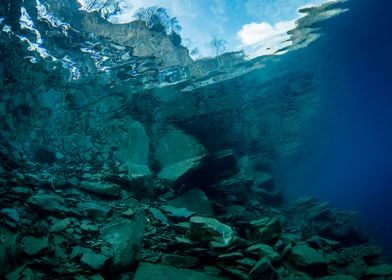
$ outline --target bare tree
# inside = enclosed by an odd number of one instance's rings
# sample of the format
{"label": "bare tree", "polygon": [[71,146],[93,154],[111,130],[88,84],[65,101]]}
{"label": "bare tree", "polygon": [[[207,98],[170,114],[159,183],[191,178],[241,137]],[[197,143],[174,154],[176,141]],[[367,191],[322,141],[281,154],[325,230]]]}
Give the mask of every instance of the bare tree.
{"label": "bare tree", "polygon": [[220,38],[216,35],[212,35],[211,41],[209,43],[212,53],[215,57],[217,57],[222,54],[227,50],[227,41],[221,38]]}
{"label": "bare tree", "polygon": [[121,0],[88,0],[84,9],[89,12],[96,11],[100,13],[101,17],[105,18],[107,20],[114,16],[118,14],[121,10],[120,6]]}

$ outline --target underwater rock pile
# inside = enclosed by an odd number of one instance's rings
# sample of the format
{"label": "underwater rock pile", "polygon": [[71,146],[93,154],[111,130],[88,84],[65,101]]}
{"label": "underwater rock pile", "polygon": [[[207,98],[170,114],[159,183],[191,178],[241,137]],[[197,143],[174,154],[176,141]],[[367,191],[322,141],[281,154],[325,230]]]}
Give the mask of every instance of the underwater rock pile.
{"label": "underwater rock pile", "polygon": [[[247,167],[244,160],[237,161],[226,150],[209,162],[210,167],[222,171],[204,185],[194,186],[186,180],[186,171],[196,174],[206,167],[201,164],[168,154],[162,170],[169,167],[168,176],[154,176],[142,184],[127,177],[115,177],[100,170],[75,171],[56,169],[50,178],[38,176],[32,165],[10,169],[8,164],[2,164],[0,224],[1,239],[0,248],[0,273],[4,279],[196,279],[377,279],[392,279],[392,265],[383,262],[381,249],[371,244],[367,237],[356,228],[356,214],[340,211],[314,198],[309,198],[287,203],[280,199],[272,203],[261,202],[266,193],[279,191],[271,174],[265,173],[257,179],[244,171]],[[195,159],[193,151],[197,151],[197,160],[205,154],[198,144],[188,139],[190,159]],[[228,189],[237,191],[243,195],[236,197]],[[153,191],[146,192],[146,187]]]}

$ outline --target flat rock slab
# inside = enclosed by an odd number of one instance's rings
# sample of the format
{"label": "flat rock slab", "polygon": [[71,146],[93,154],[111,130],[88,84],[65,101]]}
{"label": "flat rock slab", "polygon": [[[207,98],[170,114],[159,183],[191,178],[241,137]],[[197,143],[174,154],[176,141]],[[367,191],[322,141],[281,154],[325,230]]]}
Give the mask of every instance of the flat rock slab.
{"label": "flat rock slab", "polygon": [[139,265],[137,270],[135,274],[134,280],[185,280],[183,279],[190,280],[206,280],[221,279],[219,278],[210,276],[207,274],[199,272],[193,270],[176,268],[159,264],[154,264],[142,262]]}
{"label": "flat rock slab", "polygon": [[53,213],[62,214],[69,212],[69,211],[64,205],[64,199],[56,195],[46,194],[41,194],[39,195],[34,195],[29,198],[26,202],[29,206],[42,211],[45,211]]}
{"label": "flat rock slab", "polygon": [[98,182],[94,182],[84,181],[80,186],[81,189],[87,192],[95,194],[95,195],[107,197],[116,198],[120,197],[121,191],[121,186],[115,184],[111,184]]}
{"label": "flat rock slab", "polygon": [[203,241],[214,241],[219,243],[223,246],[229,246],[234,237],[234,233],[230,226],[224,224],[213,218],[208,218],[197,216],[195,216],[190,219],[190,238]]}

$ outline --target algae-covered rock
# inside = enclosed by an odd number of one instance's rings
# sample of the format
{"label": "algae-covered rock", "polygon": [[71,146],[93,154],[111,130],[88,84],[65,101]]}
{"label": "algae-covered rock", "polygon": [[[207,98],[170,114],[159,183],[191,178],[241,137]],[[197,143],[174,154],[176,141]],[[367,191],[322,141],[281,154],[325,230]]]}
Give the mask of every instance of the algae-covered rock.
{"label": "algae-covered rock", "polygon": [[190,223],[189,234],[192,239],[206,241],[214,241],[218,243],[223,246],[227,246],[230,245],[234,237],[234,233],[230,226],[224,224],[213,218],[208,218],[197,216],[195,216],[190,219]]}

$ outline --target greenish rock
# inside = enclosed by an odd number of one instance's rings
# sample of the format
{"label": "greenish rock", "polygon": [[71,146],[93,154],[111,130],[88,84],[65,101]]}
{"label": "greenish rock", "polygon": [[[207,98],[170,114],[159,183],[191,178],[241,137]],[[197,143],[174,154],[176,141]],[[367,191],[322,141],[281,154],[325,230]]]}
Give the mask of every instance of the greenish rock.
{"label": "greenish rock", "polygon": [[214,213],[210,202],[208,198],[204,192],[197,188],[195,188],[185,193],[184,193],[172,200],[168,201],[168,204],[175,207],[184,208],[199,215],[210,217],[214,215]]}
{"label": "greenish rock", "polygon": [[77,209],[90,218],[97,221],[103,222],[107,217],[111,209],[97,202],[93,201],[90,202],[81,202],[77,204]]}
{"label": "greenish rock", "polygon": [[204,280],[221,279],[216,277],[215,277],[193,270],[187,269],[177,268],[170,266],[166,266],[164,265],[143,262],[139,264],[134,277],[134,280],[185,280],[183,279],[190,280]]}
{"label": "greenish rock", "polygon": [[291,251],[289,255],[289,260],[295,265],[299,267],[323,266],[325,266],[328,264],[322,254],[305,243],[301,243],[296,245],[291,249]]}
{"label": "greenish rock", "polygon": [[81,183],[80,188],[85,191],[99,196],[110,197],[115,198],[119,198],[121,193],[121,186],[114,184],[105,183],[99,182],[93,182],[85,181]]}
{"label": "greenish rock", "polygon": [[225,247],[231,244],[234,238],[234,233],[230,226],[224,224],[213,218],[208,218],[197,216],[195,216],[190,219],[190,225],[189,234],[192,239],[206,241],[214,241],[221,245],[221,246]]}
{"label": "greenish rock", "polygon": [[83,254],[81,259],[80,260],[81,264],[92,270],[101,270],[104,266],[109,257],[106,256],[101,254],[97,254],[92,252],[88,253],[85,253]]}
{"label": "greenish rock", "polygon": [[190,268],[195,266],[199,263],[199,259],[196,257],[189,256],[183,255],[167,254],[162,256],[162,264],[172,266],[179,268]]}
{"label": "greenish rock", "polygon": [[280,221],[278,220],[279,219],[266,217],[267,218],[262,218],[258,220],[253,221],[252,220],[250,224],[252,228],[252,229],[250,233],[250,239],[268,243],[269,242],[278,237],[282,232],[282,227]]}
{"label": "greenish rock", "polygon": [[30,189],[25,187],[19,187],[21,186],[12,188],[13,191],[17,194],[24,196],[29,194],[30,193]]}
{"label": "greenish rock", "polygon": [[151,207],[150,209],[149,207],[149,212],[151,213],[155,220],[159,221],[161,223],[166,225],[168,224],[168,220],[167,218],[159,209]]}
{"label": "greenish rock", "polygon": [[236,264],[237,263],[242,266],[249,268],[251,268],[255,265],[257,261],[255,259],[251,258],[244,258],[242,259],[236,260]]}
{"label": "greenish rock", "polygon": [[22,240],[22,246],[21,244],[22,249],[27,255],[32,256],[38,255],[49,249],[49,240],[47,236],[39,238],[32,236],[25,236]]}
{"label": "greenish rock", "polygon": [[101,235],[102,239],[109,243],[113,250],[113,257],[110,266],[112,271],[119,272],[128,270],[136,264],[141,246],[144,230],[145,218],[142,212],[135,213],[135,215],[133,220],[112,225],[106,227],[101,230]]}
{"label": "greenish rock", "polygon": [[189,211],[185,208],[179,208],[169,205],[164,205],[160,207],[161,209],[162,210],[167,213],[170,217],[177,218],[181,218],[185,219],[188,218],[194,214],[194,212],[191,212]]}
{"label": "greenish rock", "polygon": [[50,228],[50,232],[61,232],[63,231],[71,225],[71,222],[69,218],[68,218],[61,220],[53,224]]}
{"label": "greenish rock", "polygon": [[134,179],[147,176],[151,176],[151,171],[148,165],[149,151],[150,140],[146,132],[144,127],[141,123],[131,119],[132,118],[126,117],[128,118],[121,120],[127,123],[127,130],[117,139],[120,143],[120,147],[118,151],[114,153],[115,158],[122,163],[120,169],[121,170],[127,171],[129,179]]}
{"label": "greenish rock", "polygon": [[5,275],[5,279],[10,280],[18,280],[23,279],[23,274],[26,269],[27,269],[27,265],[23,265],[17,268],[13,271]]}
{"label": "greenish rock", "polygon": [[392,276],[392,265],[388,264],[378,264],[380,265],[372,266],[368,267],[366,270],[366,274],[367,276],[376,277],[385,277]]}
{"label": "greenish rock", "polygon": [[281,256],[270,246],[266,244],[255,244],[246,249],[246,252],[250,253],[254,253],[258,255],[260,257],[266,257],[270,260],[273,261],[277,261],[281,259]]}
{"label": "greenish rock", "polygon": [[20,221],[20,218],[17,210],[12,208],[4,208],[0,210],[0,213],[4,214],[10,221],[17,223]]}
{"label": "greenish rock", "polygon": [[99,231],[99,227],[95,225],[84,223],[83,222],[80,226],[80,228],[82,231],[89,232],[97,232]]}
{"label": "greenish rock", "polygon": [[189,183],[197,171],[202,165],[203,159],[207,156],[207,152],[203,146],[195,139],[179,130],[174,128],[170,130],[159,139],[157,143],[155,156],[161,168],[158,174],[158,178],[169,182],[175,185],[175,186]]}
{"label": "greenish rock", "polygon": [[64,215],[62,214],[67,213],[70,211],[64,206],[64,199],[56,195],[48,194],[41,194],[37,195],[34,195],[27,199],[26,204],[33,208],[46,212],[47,212]]}
{"label": "greenish rock", "polygon": [[1,242],[0,244],[0,273],[6,272],[9,268],[9,261],[7,253],[7,249]]}
{"label": "greenish rock", "polygon": [[251,270],[250,269],[249,275],[251,279],[274,279],[269,276],[275,272],[272,269],[271,264],[269,259],[265,257],[263,257],[257,262]]}
{"label": "greenish rock", "polygon": [[233,253],[228,253],[219,255],[217,258],[218,261],[222,261],[223,262],[235,260],[240,259],[244,257],[242,253],[238,252],[231,252]]}
{"label": "greenish rock", "polygon": [[358,279],[353,276],[349,275],[329,275],[331,276],[327,276],[319,278],[319,280],[356,280]]}

